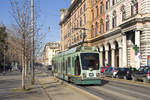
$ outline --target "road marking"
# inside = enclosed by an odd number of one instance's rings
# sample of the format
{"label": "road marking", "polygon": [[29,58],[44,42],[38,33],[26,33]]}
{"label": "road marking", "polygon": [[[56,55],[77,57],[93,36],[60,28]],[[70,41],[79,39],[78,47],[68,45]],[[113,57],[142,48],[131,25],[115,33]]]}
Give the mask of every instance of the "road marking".
{"label": "road marking", "polygon": [[108,86],[107,84],[106,88],[107,87],[119,90],[126,92],[127,92],[139,95],[143,96],[148,97],[150,98],[150,96],[145,94],[134,91],[130,90],[124,89],[118,87]]}
{"label": "road marking", "polygon": [[113,91],[109,89],[104,88],[106,87],[102,88],[104,87],[98,87],[100,88],[96,87],[92,87],[95,89],[106,92],[113,95],[118,96],[125,99],[126,100],[140,100],[140,99],[130,96],[122,94],[118,92]]}
{"label": "road marking", "polygon": [[137,81],[127,80],[115,78],[111,78],[105,77],[106,78],[102,78],[105,80],[117,82],[130,84],[135,85],[143,86],[148,87],[150,87],[150,83],[146,83]]}

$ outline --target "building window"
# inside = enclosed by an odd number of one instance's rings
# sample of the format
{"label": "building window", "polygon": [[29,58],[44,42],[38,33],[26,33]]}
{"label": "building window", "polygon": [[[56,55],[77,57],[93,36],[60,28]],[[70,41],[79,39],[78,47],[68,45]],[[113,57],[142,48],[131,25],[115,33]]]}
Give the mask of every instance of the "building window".
{"label": "building window", "polygon": [[96,22],[95,32],[95,36],[97,36],[98,32],[98,23]]}
{"label": "building window", "polygon": [[97,5],[96,8],[97,18],[99,15],[99,9]]}
{"label": "building window", "polygon": [[82,15],[82,8],[80,8],[80,15]]}
{"label": "building window", "polygon": [[109,29],[109,16],[107,14],[106,21],[106,31],[110,30]]}
{"label": "building window", "polygon": [[91,29],[91,37],[94,37],[94,34],[93,36],[94,32],[94,26],[92,24]]}
{"label": "building window", "polygon": [[112,5],[115,5],[115,0],[112,0]]}
{"label": "building window", "polygon": [[121,14],[122,20],[123,22],[126,18],[126,14],[125,7],[123,4],[121,8]]}
{"label": "building window", "polygon": [[86,4],[84,4],[84,11],[86,11]]}
{"label": "building window", "polygon": [[101,19],[100,22],[100,33],[103,33],[104,31],[104,26],[103,19]]}
{"label": "building window", "polygon": [[103,15],[104,9],[104,4],[102,2],[100,8],[101,9],[100,12],[101,10],[101,15]]}
{"label": "building window", "polygon": [[77,19],[77,29],[79,27],[79,23]]}
{"label": "building window", "polygon": [[82,16],[80,19],[80,28],[82,25]]}
{"label": "building window", "polygon": [[92,9],[92,20],[94,20],[94,11]]}
{"label": "building window", "polygon": [[110,4],[110,0],[107,0],[106,3],[106,10],[109,9]]}
{"label": "building window", "polygon": [[116,11],[113,12],[112,23],[112,28],[116,27],[117,23],[117,18]]}
{"label": "building window", "polygon": [[132,0],[131,9],[131,16],[133,16],[137,14],[138,12],[138,4],[137,0]]}
{"label": "building window", "polygon": [[86,15],[84,13],[84,24],[86,24]]}
{"label": "building window", "polygon": [[96,0],[92,0],[92,5],[94,5],[94,1]]}

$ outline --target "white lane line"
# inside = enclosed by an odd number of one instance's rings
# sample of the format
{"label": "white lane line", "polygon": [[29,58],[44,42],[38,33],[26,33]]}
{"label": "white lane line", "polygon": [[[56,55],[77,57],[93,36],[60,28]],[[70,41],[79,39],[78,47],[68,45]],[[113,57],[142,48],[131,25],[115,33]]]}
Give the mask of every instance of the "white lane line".
{"label": "white lane line", "polygon": [[107,87],[119,90],[130,93],[142,96],[150,98],[150,95],[148,95],[134,91],[125,89],[124,87],[124,89],[122,88],[110,86],[107,85]]}
{"label": "white lane line", "polygon": [[130,96],[122,94],[118,92],[110,90],[111,89],[107,89],[104,87],[105,88],[101,87],[92,87],[101,91],[103,91],[110,94],[114,95],[118,97],[120,97],[126,100],[140,100],[140,99]]}

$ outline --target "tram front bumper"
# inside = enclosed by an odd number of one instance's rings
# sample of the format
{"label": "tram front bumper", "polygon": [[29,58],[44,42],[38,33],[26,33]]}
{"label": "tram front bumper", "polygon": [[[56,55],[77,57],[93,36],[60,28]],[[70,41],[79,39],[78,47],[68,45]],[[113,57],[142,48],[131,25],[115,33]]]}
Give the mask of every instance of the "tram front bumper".
{"label": "tram front bumper", "polygon": [[100,85],[102,82],[102,80],[100,79],[89,79],[79,80],[77,79],[73,82],[76,84],[82,84],[85,85],[83,84],[87,85],[98,84]]}

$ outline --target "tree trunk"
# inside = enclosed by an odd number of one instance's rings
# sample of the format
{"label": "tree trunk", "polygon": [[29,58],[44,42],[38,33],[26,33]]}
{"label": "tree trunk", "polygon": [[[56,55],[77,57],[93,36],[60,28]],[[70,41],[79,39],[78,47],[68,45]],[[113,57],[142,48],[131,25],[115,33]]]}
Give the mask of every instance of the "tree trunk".
{"label": "tree trunk", "polygon": [[22,89],[25,90],[25,67],[24,64],[25,66],[24,61],[24,54],[22,50]]}

